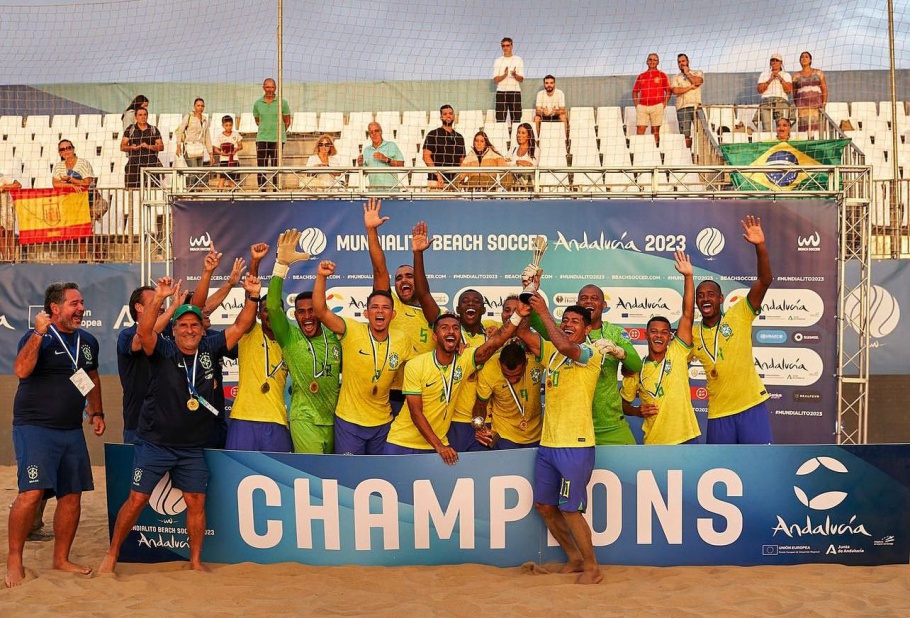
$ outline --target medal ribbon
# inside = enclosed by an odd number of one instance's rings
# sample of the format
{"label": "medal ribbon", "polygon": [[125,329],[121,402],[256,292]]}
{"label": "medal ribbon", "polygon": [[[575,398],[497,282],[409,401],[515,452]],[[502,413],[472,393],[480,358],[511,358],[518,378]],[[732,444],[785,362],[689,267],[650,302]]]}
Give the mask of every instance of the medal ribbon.
{"label": "medal ribbon", "polygon": [[708,355],[714,364],[716,364],[716,360],[718,353],[718,346],[719,330],[724,317],[724,313],[721,313],[721,318],[715,326],[714,347],[713,356],[709,349],[704,338],[704,333],[705,327],[703,323],[699,331],[699,333],[702,345]]}
{"label": "medal ribbon", "polygon": [[656,399],[659,398],[658,394],[660,391],[662,383],[664,376],[665,367],[667,359],[665,355],[660,365],[660,372],[658,381],[654,391],[651,391],[645,387],[643,380],[642,381],[644,371],[639,372],[639,383],[642,388]]}
{"label": "medal ribbon", "polygon": [[184,369],[187,381],[189,392],[191,396],[199,401],[199,403],[215,415],[218,416],[219,411],[202,396],[198,392],[195,387],[196,372],[198,353],[198,348],[194,353],[193,360],[192,378],[190,375],[190,371],[186,366],[186,355],[183,356],[184,362]]}
{"label": "medal ribbon", "polygon": [[385,368],[389,357],[389,351],[392,346],[392,339],[390,331],[386,340],[387,345],[385,353],[385,358],[381,367],[377,367],[377,356],[376,347],[377,343],[368,327],[368,334],[370,338],[372,352],[373,356],[374,374],[371,382],[377,382]]}
{"label": "medal ribbon", "polygon": [[[519,411],[521,418],[524,419],[525,413],[524,407],[521,402],[521,398],[517,394],[511,383],[507,378],[506,382],[515,403]],[[522,388],[524,385],[524,380],[525,376],[522,374],[521,384]]]}
{"label": "medal ribbon", "polygon": [[552,363],[556,357],[559,353],[558,350],[553,352],[548,362],[547,369],[548,375],[556,371],[564,364],[568,361],[568,357],[564,356],[561,362],[554,368],[552,367]]}
{"label": "medal ribbon", "polygon": [[76,334],[75,351],[71,351],[68,345],[55,326],[52,323],[49,327],[64,348],[73,365],[74,373],[79,369],[78,365],[79,353],[81,341],[81,335],[77,329]]}
{"label": "medal ribbon", "polygon": [[451,369],[448,382],[446,381],[445,370],[445,366],[439,364],[439,363],[434,352],[433,357],[434,363],[439,371],[442,378],[444,394],[446,405],[446,415],[448,410],[448,406],[450,402],[452,394],[452,389],[454,382],[454,375],[458,360],[458,353],[455,354],[452,363],[448,365]]}
{"label": "medal ribbon", "polygon": [[304,336],[306,342],[313,360],[313,380],[323,376],[328,368],[328,349],[327,338],[324,327],[320,327],[322,331],[322,335],[324,344],[324,349],[325,353],[321,371],[317,371],[317,362],[315,349],[308,337]]}
{"label": "medal ribbon", "polygon": [[269,346],[267,338],[264,332],[262,332],[264,352],[264,360],[265,364],[264,371],[266,382],[271,378],[285,365],[284,360],[280,361],[270,372],[269,367],[270,367],[269,356]]}

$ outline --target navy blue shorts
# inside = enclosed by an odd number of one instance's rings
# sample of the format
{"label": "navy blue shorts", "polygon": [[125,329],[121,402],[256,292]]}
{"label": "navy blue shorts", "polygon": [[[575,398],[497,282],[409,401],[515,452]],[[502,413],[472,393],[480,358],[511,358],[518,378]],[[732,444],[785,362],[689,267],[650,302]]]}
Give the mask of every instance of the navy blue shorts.
{"label": "navy blue shorts", "polygon": [[509,450],[527,448],[535,448],[539,446],[539,441],[526,444],[517,443],[504,438],[500,437],[492,450]]}
{"label": "navy blue shorts", "polygon": [[539,447],[535,465],[535,480],[534,499],[539,504],[558,505],[560,510],[570,512],[585,512],[587,504],[587,486],[593,473],[595,454],[595,447],[567,448]]}
{"label": "navy blue shorts", "polygon": [[386,442],[384,449],[384,455],[399,455],[422,454],[435,454],[435,449],[418,449],[410,447],[406,447]]}
{"label": "navy blue shorts", "polygon": [[137,430],[131,430],[123,429],[123,444],[134,444],[138,438],[137,434]]}
{"label": "navy blue shorts", "polygon": [[335,454],[366,455],[384,455],[386,440],[391,426],[391,422],[372,427],[361,426],[344,420],[336,416],[334,427],[334,442]]}
{"label": "navy blue shorts", "polygon": [[758,404],[739,413],[715,419],[707,419],[706,444],[773,444],[770,425],[769,412],[764,401]]}
{"label": "navy blue shorts", "polygon": [[193,448],[174,448],[159,446],[137,439],[134,448],[133,472],[131,490],[150,496],[163,475],[169,472],[174,487],[186,493],[205,493],[209,477],[209,472],[201,447]]}
{"label": "navy blue shorts", "polygon": [[487,451],[490,449],[476,441],[474,428],[472,422],[452,422],[448,431],[447,436],[450,446],[458,452],[478,452]]}
{"label": "navy blue shorts", "polygon": [[20,492],[39,490],[45,490],[45,498],[55,495],[61,497],[94,489],[90,460],[82,429],[61,430],[32,425],[13,425],[12,435],[18,470],[18,488]]}
{"label": "navy blue shorts", "polygon": [[229,450],[238,450],[268,452],[294,452],[290,431],[287,427],[278,423],[251,421],[232,419],[228,427],[225,448]]}

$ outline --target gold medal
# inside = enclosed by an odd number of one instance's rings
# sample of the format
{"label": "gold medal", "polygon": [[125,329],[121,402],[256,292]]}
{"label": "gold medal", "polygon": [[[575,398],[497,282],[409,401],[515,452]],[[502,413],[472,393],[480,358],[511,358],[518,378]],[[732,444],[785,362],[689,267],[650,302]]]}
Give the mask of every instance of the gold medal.
{"label": "gold medal", "polygon": [[523,419],[519,422],[519,427],[521,431],[526,431],[528,426],[527,420]]}
{"label": "gold medal", "polygon": [[471,373],[468,378],[468,382],[476,382],[477,378],[477,372],[475,371]]}
{"label": "gold medal", "polygon": [[710,377],[715,378],[719,377],[716,369],[712,369],[710,372]]}
{"label": "gold medal", "polygon": [[270,390],[270,385],[266,382],[264,382],[260,388],[261,392],[261,393],[265,394],[269,392]]}
{"label": "gold medal", "polygon": [[196,398],[190,398],[187,402],[187,408],[191,411],[197,411],[200,405],[199,402]]}
{"label": "gold medal", "polygon": [[318,384],[315,380],[310,383],[309,388],[310,392],[314,394],[318,393],[319,389],[319,385]]}
{"label": "gold medal", "polygon": [[375,395],[378,393],[378,388],[379,387],[375,386],[372,389],[372,394]]}
{"label": "gold medal", "polygon": [[552,388],[552,381],[551,379],[547,379],[546,383],[546,387],[548,388]]}

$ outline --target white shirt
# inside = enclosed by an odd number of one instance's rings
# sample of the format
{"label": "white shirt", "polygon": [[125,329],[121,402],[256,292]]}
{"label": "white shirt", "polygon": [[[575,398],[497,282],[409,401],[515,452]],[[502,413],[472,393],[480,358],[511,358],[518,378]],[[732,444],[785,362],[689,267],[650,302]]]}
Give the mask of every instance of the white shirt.
{"label": "white shirt", "polygon": [[539,91],[537,95],[535,107],[542,108],[545,115],[552,115],[555,110],[559,108],[565,108],[565,97],[562,91],[554,88],[552,95],[550,95],[544,90]]}
{"label": "white shirt", "polygon": [[[702,86],[698,87],[676,96],[676,108],[681,109],[689,107],[697,107],[701,105],[701,100]],[[673,77],[671,84],[671,88],[675,88],[688,87],[693,85],[684,73],[680,73]],[[699,70],[694,70],[690,69],[689,73],[694,76],[703,78],[703,72]]]}
{"label": "white shirt", "polygon": [[516,70],[517,75],[524,77],[524,65],[521,57],[513,55],[509,57],[501,56],[494,62],[493,77],[497,77],[502,76],[505,69],[508,68],[509,74],[501,81],[497,85],[496,90],[500,92],[515,91],[521,91],[520,83],[512,75],[512,69]]}
{"label": "white shirt", "polygon": [[[784,92],[783,87],[780,81],[774,80],[761,96],[762,99],[769,98],[788,98],[788,94]],[[764,83],[771,79],[771,70],[769,69],[762,72],[757,83]],[[792,83],[792,79],[790,74],[782,70],[778,73],[783,81],[788,83]]]}

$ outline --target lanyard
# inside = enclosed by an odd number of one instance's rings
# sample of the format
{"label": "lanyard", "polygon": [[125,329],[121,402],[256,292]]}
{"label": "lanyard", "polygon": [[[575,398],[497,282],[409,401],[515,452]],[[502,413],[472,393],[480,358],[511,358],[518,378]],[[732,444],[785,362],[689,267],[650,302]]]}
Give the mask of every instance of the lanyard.
{"label": "lanyard", "polygon": [[386,366],[389,355],[389,351],[392,346],[392,337],[389,331],[386,341],[387,345],[385,353],[385,358],[381,367],[377,366],[377,354],[376,347],[377,343],[373,336],[371,331],[368,325],[368,334],[370,338],[372,352],[373,356],[374,374],[371,382],[377,382],[381,376]]}
{"label": "lanyard", "polygon": [[458,355],[456,351],[452,362],[447,366],[451,369],[448,382],[446,380],[445,369],[446,365],[440,365],[434,352],[433,357],[434,363],[440,372],[442,378],[444,394],[447,410],[452,396],[452,389],[454,382],[454,378],[458,361]]}
{"label": "lanyard", "polygon": [[658,394],[660,392],[665,370],[667,359],[666,355],[665,355],[660,365],[659,372],[659,377],[655,388],[653,392],[645,387],[643,380],[644,371],[639,372],[639,382],[642,388],[656,399],[660,398]]}
{"label": "lanyard", "polygon": [[285,364],[283,360],[278,363],[270,372],[269,367],[270,367],[269,356],[269,347],[268,340],[264,332],[262,334],[263,339],[265,368],[263,369],[267,380],[273,377]]}
{"label": "lanyard", "polygon": [[[469,335],[472,337],[477,336],[466,332],[463,326],[460,327],[462,343],[466,346],[468,346],[467,336]],[[486,333],[481,324],[481,329],[478,335],[482,335],[486,343],[487,337]]]}
{"label": "lanyard", "polygon": [[717,361],[718,349],[718,343],[720,327],[724,317],[723,312],[720,319],[714,328],[714,338],[713,355],[710,350],[709,350],[704,338],[705,327],[703,323],[699,331],[700,338],[703,348],[715,365]]}
{"label": "lanyard", "polygon": [[[515,403],[519,411],[520,416],[524,419],[525,413],[524,406],[521,402],[521,398],[517,394],[511,383],[507,378],[506,382]],[[521,380],[521,385],[523,389],[524,383],[525,376],[523,373]]]}
{"label": "lanyard", "polygon": [[552,367],[552,363],[556,357],[559,353],[558,350],[553,352],[548,362],[547,369],[548,374],[551,374],[559,370],[559,368],[569,360],[568,357],[563,357],[562,361],[554,368]]}
{"label": "lanyard", "polygon": [[189,394],[194,397],[200,397],[195,387],[196,370],[197,366],[198,348],[194,353],[193,360],[192,375],[191,377],[190,372],[186,365],[186,355],[183,356],[184,366],[184,370],[188,386]]}
{"label": "lanyard", "polygon": [[78,371],[78,360],[81,341],[81,335],[77,329],[76,334],[75,350],[71,351],[69,347],[57,329],[54,325],[50,325],[50,328],[63,346],[73,365],[74,371]]}
{"label": "lanyard", "polygon": [[[325,354],[321,370],[317,370],[317,365],[316,352],[314,347],[310,341],[309,338],[304,335],[304,339],[306,342],[313,360],[313,378],[315,379],[323,376],[328,368],[328,347],[327,338],[324,327],[320,327],[322,331],[322,335],[324,344],[324,350]],[[375,363],[374,365],[374,371],[375,369]]]}

